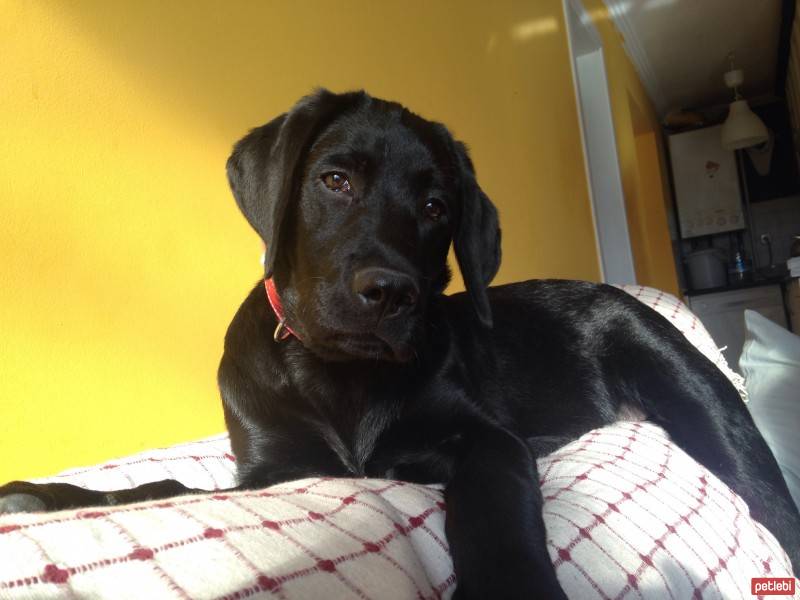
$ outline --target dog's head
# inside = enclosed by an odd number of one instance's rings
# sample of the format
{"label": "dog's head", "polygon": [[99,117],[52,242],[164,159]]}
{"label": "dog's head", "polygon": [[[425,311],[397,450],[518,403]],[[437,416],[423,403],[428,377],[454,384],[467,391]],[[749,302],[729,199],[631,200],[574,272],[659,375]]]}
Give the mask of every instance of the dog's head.
{"label": "dog's head", "polygon": [[477,317],[484,326],[491,326],[492,316],[485,289],[499,269],[500,237],[496,209],[476,183],[474,169],[464,145],[454,140],[443,125],[425,120],[396,103],[375,99],[363,92],[339,94],[321,90],[303,99],[287,113],[254,130],[236,144],[227,164],[228,179],[239,207],[266,244],[265,276],[274,278],[288,322],[306,347],[329,360],[368,358],[407,362],[425,335],[425,316],[432,297],[442,293],[450,278],[447,255],[451,240]]}

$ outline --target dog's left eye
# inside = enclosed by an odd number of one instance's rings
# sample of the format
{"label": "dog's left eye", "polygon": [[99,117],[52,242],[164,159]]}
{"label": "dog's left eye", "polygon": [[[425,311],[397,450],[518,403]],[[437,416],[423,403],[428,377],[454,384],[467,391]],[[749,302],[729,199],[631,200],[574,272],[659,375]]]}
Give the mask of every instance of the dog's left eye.
{"label": "dog's left eye", "polygon": [[434,198],[429,198],[424,207],[424,213],[426,217],[432,220],[437,221],[441,218],[446,215],[446,207],[442,201]]}
{"label": "dog's left eye", "polygon": [[323,182],[328,189],[336,192],[351,193],[351,186],[349,180],[345,174],[340,172],[333,172],[323,175],[322,178]]}

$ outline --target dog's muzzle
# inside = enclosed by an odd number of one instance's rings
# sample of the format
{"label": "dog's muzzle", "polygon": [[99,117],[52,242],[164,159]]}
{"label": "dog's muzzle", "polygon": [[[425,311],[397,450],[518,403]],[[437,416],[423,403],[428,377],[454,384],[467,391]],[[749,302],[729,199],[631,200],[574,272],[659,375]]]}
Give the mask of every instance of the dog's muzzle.
{"label": "dog's muzzle", "polygon": [[405,273],[392,269],[371,267],[359,270],[355,273],[352,283],[352,288],[359,311],[364,315],[383,321],[403,316],[410,312],[417,304],[419,300],[419,288],[413,279]]}

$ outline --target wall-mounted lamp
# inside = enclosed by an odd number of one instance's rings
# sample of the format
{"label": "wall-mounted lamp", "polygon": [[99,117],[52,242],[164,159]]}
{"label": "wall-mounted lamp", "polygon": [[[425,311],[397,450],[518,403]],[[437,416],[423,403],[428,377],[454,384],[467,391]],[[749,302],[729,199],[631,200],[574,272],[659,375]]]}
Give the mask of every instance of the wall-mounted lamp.
{"label": "wall-mounted lamp", "polygon": [[730,104],[729,113],[722,127],[721,138],[722,146],[728,150],[735,150],[759,145],[769,140],[769,133],[764,123],[749,107],[747,103],[739,93],[738,87],[742,85],[744,78],[742,69],[733,69],[733,52],[728,57],[731,63],[731,70],[724,74],[724,79],[726,86],[734,91],[734,101]]}

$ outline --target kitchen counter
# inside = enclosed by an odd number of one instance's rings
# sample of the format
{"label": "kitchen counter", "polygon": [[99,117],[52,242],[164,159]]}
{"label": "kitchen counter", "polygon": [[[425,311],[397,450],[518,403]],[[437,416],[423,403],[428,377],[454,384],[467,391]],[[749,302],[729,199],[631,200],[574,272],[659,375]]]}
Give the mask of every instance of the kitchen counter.
{"label": "kitchen counter", "polygon": [[784,297],[786,276],[762,278],[732,286],[728,286],[688,293],[686,299],[690,307],[709,332],[731,366],[736,369],[746,336],[744,310],[754,310],[782,327],[788,328],[788,317]]}
{"label": "kitchen counter", "polygon": [[725,286],[693,290],[689,289],[683,291],[684,295],[688,297],[692,297],[721,292],[751,288],[772,285],[787,285],[792,279],[786,270],[777,274],[768,276],[761,275],[735,283],[729,283]]}

